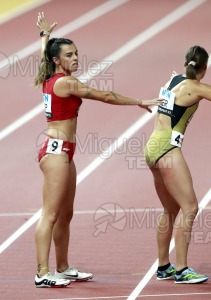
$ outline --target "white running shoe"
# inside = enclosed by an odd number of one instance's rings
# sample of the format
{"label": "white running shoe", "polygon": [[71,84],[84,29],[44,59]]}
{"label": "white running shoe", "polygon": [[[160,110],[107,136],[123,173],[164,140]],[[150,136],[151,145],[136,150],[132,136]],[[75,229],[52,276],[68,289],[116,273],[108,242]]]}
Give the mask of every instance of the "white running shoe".
{"label": "white running shoe", "polygon": [[58,278],[61,279],[68,279],[72,281],[86,281],[90,279],[92,279],[93,275],[91,273],[87,273],[81,272],[77,270],[74,268],[69,268],[63,272],[60,272],[56,270],[54,275]]}
{"label": "white running shoe", "polygon": [[53,276],[49,271],[48,273],[41,277],[37,274],[36,273],[35,280],[35,286],[37,287],[41,287],[58,288],[65,287],[70,284],[71,281],[70,280],[60,279],[55,276]]}

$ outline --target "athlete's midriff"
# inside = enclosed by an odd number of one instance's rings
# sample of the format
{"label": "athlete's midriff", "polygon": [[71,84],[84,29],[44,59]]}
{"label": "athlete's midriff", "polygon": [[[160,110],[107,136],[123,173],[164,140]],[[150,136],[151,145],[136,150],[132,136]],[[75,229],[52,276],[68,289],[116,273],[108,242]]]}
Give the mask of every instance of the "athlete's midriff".
{"label": "athlete's midriff", "polygon": [[48,128],[46,134],[48,137],[52,138],[56,138],[67,141],[75,143],[76,139],[76,134],[77,122],[77,118],[71,118],[71,119],[60,121],[55,121],[48,123]]}

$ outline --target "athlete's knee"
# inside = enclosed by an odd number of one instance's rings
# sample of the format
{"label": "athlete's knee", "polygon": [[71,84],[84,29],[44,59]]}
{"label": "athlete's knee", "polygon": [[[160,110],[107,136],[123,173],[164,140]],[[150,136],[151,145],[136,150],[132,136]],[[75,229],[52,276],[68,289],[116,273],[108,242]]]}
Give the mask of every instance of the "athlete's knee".
{"label": "athlete's knee", "polygon": [[182,210],[183,216],[183,220],[186,220],[186,225],[190,224],[191,227],[192,225],[192,224],[197,214],[199,209],[198,204],[197,202]]}
{"label": "athlete's knee", "polygon": [[49,213],[45,213],[43,216],[44,220],[49,223],[53,226],[57,221],[59,217],[59,213],[57,212],[53,212]]}
{"label": "athlete's knee", "polygon": [[191,215],[196,216],[198,212],[199,209],[198,204],[196,201],[195,203],[190,206],[190,209],[189,214],[193,214]]}
{"label": "athlete's knee", "polygon": [[199,209],[198,204],[198,203],[196,200],[194,203],[190,203],[186,208],[184,212],[186,214],[193,215],[193,216],[197,214]]}
{"label": "athlete's knee", "polygon": [[69,210],[71,211],[63,211],[59,216],[58,221],[59,223],[68,224],[71,222],[73,215],[73,210]]}

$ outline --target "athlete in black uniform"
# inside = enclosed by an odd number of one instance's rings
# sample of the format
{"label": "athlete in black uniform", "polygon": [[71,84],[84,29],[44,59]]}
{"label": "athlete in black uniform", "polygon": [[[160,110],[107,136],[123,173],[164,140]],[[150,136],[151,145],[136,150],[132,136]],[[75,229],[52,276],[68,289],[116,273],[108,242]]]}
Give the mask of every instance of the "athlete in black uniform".
{"label": "athlete in black uniform", "polygon": [[[155,122],[155,128],[145,147],[145,154],[146,160],[153,174],[155,187],[159,198],[163,206],[164,210],[159,219],[157,229],[157,239],[159,264],[157,272],[157,279],[160,280],[174,278],[176,283],[194,283],[205,282],[209,278],[205,275],[199,274],[192,269],[188,267],[187,256],[193,222],[198,211],[198,204],[193,187],[191,175],[181,150],[182,142],[186,127],[198,106],[200,100],[204,99],[211,100],[211,86],[200,83],[206,72],[208,59],[208,54],[206,50],[199,46],[194,46],[189,49],[185,57],[185,77],[180,75],[175,77],[164,86],[169,89],[161,91],[166,97],[166,102],[159,107]],[[175,221],[180,209],[181,213],[178,218],[175,231],[176,263],[176,267],[170,264],[169,257],[169,248]]]}

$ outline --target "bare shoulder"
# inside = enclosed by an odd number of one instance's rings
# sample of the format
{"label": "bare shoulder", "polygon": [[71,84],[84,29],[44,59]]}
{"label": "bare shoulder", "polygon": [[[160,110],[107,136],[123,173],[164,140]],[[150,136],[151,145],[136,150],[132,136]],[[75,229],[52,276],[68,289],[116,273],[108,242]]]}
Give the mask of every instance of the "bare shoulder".
{"label": "bare shoulder", "polygon": [[55,84],[58,86],[60,86],[64,87],[69,84],[73,84],[78,81],[75,77],[71,76],[62,76],[64,77],[60,77],[59,80],[58,78]]}
{"label": "bare shoulder", "polygon": [[66,97],[70,95],[71,93],[75,88],[75,86],[78,81],[75,77],[71,76],[64,76],[60,78],[55,82],[54,89],[54,93],[58,96],[62,97]]}
{"label": "bare shoulder", "polygon": [[187,89],[192,97],[194,98],[194,97],[199,101],[203,99],[204,98],[208,100],[211,100],[211,86],[207,84],[194,80],[185,80],[187,81],[187,85],[185,86],[189,89]]}

